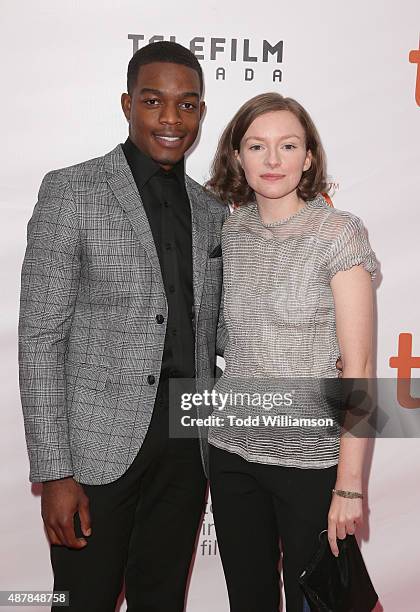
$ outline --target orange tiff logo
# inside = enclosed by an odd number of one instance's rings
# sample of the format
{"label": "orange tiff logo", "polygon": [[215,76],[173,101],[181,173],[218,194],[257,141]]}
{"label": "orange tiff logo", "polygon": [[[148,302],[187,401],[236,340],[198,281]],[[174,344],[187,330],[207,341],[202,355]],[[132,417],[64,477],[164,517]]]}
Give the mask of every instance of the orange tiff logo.
{"label": "orange tiff logo", "polygon": [[412,63],[417,64],[416,86],[415,91],[415,97],[417,105],[420,106],[420,39],[419,42],[419,50],[411,50],[409,54],[409,62]]}
{"label": "orange tiff logo", "polygon": [[420,368],[420,357],[414,357],[412,354],[412,334],[408,333],[402,333],[399,335],[398,350],[398,355],[390,358],[389,362],[390,368],[397,368],[397,399],[400,405],[405,408],[420,408],[420,398],[411,396],[411,390],[412,368]]}

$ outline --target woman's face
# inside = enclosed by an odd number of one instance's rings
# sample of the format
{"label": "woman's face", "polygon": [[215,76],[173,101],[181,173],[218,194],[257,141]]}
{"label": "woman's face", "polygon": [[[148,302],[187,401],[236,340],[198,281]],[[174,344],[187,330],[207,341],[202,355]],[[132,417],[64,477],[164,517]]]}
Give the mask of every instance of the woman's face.
{"label": "woman's face", "polygon": [[258,199],[280,199],[295,192],[303,172],[311,166],[311,152],[306,150],[305,133],[303,128],[296,116],[288,110],[271,112],[261,115],[252,122],[242,139],[237,157],[244,171],[247,182],[254,191]]}

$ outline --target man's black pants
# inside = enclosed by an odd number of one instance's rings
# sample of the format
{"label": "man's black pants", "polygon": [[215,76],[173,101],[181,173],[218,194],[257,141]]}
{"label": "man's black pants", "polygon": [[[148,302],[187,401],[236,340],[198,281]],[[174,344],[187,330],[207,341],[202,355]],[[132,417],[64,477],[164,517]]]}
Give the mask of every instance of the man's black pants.
{"label": "man's black pants", "polygon": [[[90,502],[92,533],[85,548],[80,550],[72,550],[62,546],[51,546],[51,557],[54,574],[54,590],[70,590],[70,607],[66,609],[72,612],[113,612],[124,581],[128,612],[182,612],[191,561],[197,532],[205,501],[206,483],[197,439],[168,439],[168,395],[160,389],[155,405],[152,422],[142,447],[133,463],[124,475],[110,484],[94,486],[83,485]],[[62,610],[54,606],[51,610]]]}
{"label": "man's black pants", "polygon": [[231,612],[278,612],[280,597],[280,579],[278,569],[280,557],[279,538],[281,539],[283,572],[287,612],[302,612],[304,608],[304,598],[298,582],[298,577],[311,559],[319,544],[318,534],[326,528],[332,490],[336,479],[336,466],[322,469],[303,469],[247,462],[238,455],[210,446],[210,487],[215,525],[222,562],[228,589]]}

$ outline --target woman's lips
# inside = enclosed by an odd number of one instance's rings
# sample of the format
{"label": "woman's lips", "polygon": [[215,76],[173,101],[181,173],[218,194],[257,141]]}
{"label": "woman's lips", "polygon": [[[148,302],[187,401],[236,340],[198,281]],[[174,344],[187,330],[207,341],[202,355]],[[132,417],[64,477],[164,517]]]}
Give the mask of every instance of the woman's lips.
{"label": "woman's lips", "polygon": [[260,175],[261,178],[268,181],[277,181],[282,179],[285,178],[285,175],[279,174],[268,174],[270,173],[266,174]]}

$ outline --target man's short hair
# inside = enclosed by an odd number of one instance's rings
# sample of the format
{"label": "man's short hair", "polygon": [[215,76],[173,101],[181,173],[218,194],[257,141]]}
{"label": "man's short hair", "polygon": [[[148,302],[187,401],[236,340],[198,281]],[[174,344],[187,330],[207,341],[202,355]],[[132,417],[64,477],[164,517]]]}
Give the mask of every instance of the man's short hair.
{"label": "man's short hair", "polygon": [[200,95],[203,91],[203,74],[201,66],[195,55],[190,50],[175,42],[165,41],[158,41],[141,48],[133,55],[128,65],[127,76],[127,92],[131,95],[136,83],[140,67],[149,64],[157,62],[165,62],[183,65],[191,68],[197,72],[200,82]]}

